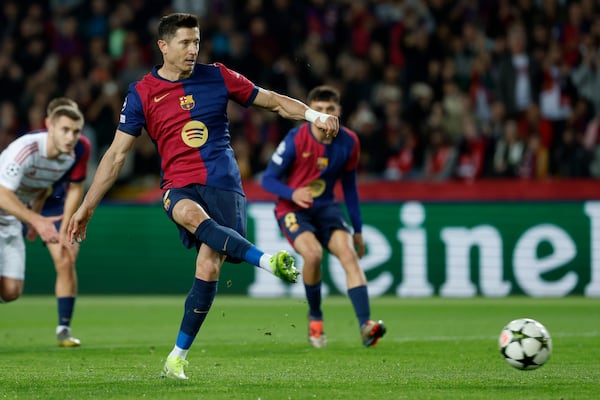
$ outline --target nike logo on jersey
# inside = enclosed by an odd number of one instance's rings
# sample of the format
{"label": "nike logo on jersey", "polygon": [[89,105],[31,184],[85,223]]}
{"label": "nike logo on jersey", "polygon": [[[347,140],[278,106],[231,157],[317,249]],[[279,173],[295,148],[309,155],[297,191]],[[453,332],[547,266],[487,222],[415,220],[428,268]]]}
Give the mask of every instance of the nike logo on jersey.
{"label": "nike logo on jersey", "polygon": [[226,247],[230,237],[229,236],[227,237],[222,249],[222,252],[226,252]]}
{"label": "nike logo on jersey", "polygon": [[209,312],[207,311],[203,311],[196,308],[194,308],[193,311],[194,313],[199,314],[206,314]]}
{"label": "nike logo on jersey", "polygon": [[159,102],[169,95],[169,93],[167,93],[161,96],[155,96],[154,98],[154,102],[157,103]]}
{"label": "nike logo on jersey", "polygon": [[313,154],[310,152],[302,152],[302,158],[307,158],[311,156]]}

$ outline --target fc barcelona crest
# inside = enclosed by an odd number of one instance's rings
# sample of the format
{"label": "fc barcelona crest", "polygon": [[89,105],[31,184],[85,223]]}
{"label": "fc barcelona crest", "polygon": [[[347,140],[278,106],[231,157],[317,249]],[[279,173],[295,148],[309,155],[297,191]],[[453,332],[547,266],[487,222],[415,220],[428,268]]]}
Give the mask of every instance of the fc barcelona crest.
{"label": "fc barcelona crest", "polygon": [[318,157],[316,164],[317,169],[319,170],[323,170],[326,168],[327,168],[329,160],[327,157]]}
{"label": "fc barcelona crest", "polygon": [[186,95],[179,98],[180,102],[180,105],[182,109],[188,111],[194,108],[195,104],[195,102],[192,95]]}

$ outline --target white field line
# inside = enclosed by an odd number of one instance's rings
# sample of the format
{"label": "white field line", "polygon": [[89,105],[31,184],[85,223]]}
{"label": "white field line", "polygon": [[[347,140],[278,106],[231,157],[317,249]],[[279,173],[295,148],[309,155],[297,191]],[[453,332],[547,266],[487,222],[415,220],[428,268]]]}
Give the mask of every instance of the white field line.
{"label": "white field line", "polygon": [[[468,336],[430,336],[408,337],[395,337],[392,335],[387,335],[381,340],[387,342],[391,341],[404,343],[405,342],[444,342],[465,341],[488,340],[493,340],[497,339],[497,336],[474,335]],[[562,338],[585,337],[600,337],[600,332],[596,331],[591,332],[563,333],[551,333],[551,338]]]}

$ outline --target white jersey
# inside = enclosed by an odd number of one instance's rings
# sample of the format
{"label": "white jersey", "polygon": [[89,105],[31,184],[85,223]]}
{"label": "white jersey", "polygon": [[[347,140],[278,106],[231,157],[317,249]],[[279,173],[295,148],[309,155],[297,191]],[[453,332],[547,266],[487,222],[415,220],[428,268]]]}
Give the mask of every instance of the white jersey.
{"label": "white jersey", "polygon": [[[47,132],[36,133],[24,135],[12,142],[0,155],[0,184],[14,192],[21,202],[28,205],[39,195],[47,190],[71,168],[75,161],[75,154],[61,154],[55,159],[47,159],[47,143],[48,137]],[[0,226],[13,221],[17,218],[3,211],[0,204]]]}

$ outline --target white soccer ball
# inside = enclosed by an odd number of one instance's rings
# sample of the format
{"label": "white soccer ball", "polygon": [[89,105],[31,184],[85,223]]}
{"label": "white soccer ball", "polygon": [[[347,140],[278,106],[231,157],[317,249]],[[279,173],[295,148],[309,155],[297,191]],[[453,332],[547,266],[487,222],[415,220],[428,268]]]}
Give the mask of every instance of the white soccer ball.
{"label": "white soccer ball", "polygon": [[503,328],[499,338],[499,345],[500,351],[505,360],[512,366],[521,370],[530,370],[538,368],[548,361],[552,351],[552,340],[548,331],[542,324],[535,320],[528,318],[520,318],[510,322]]}

